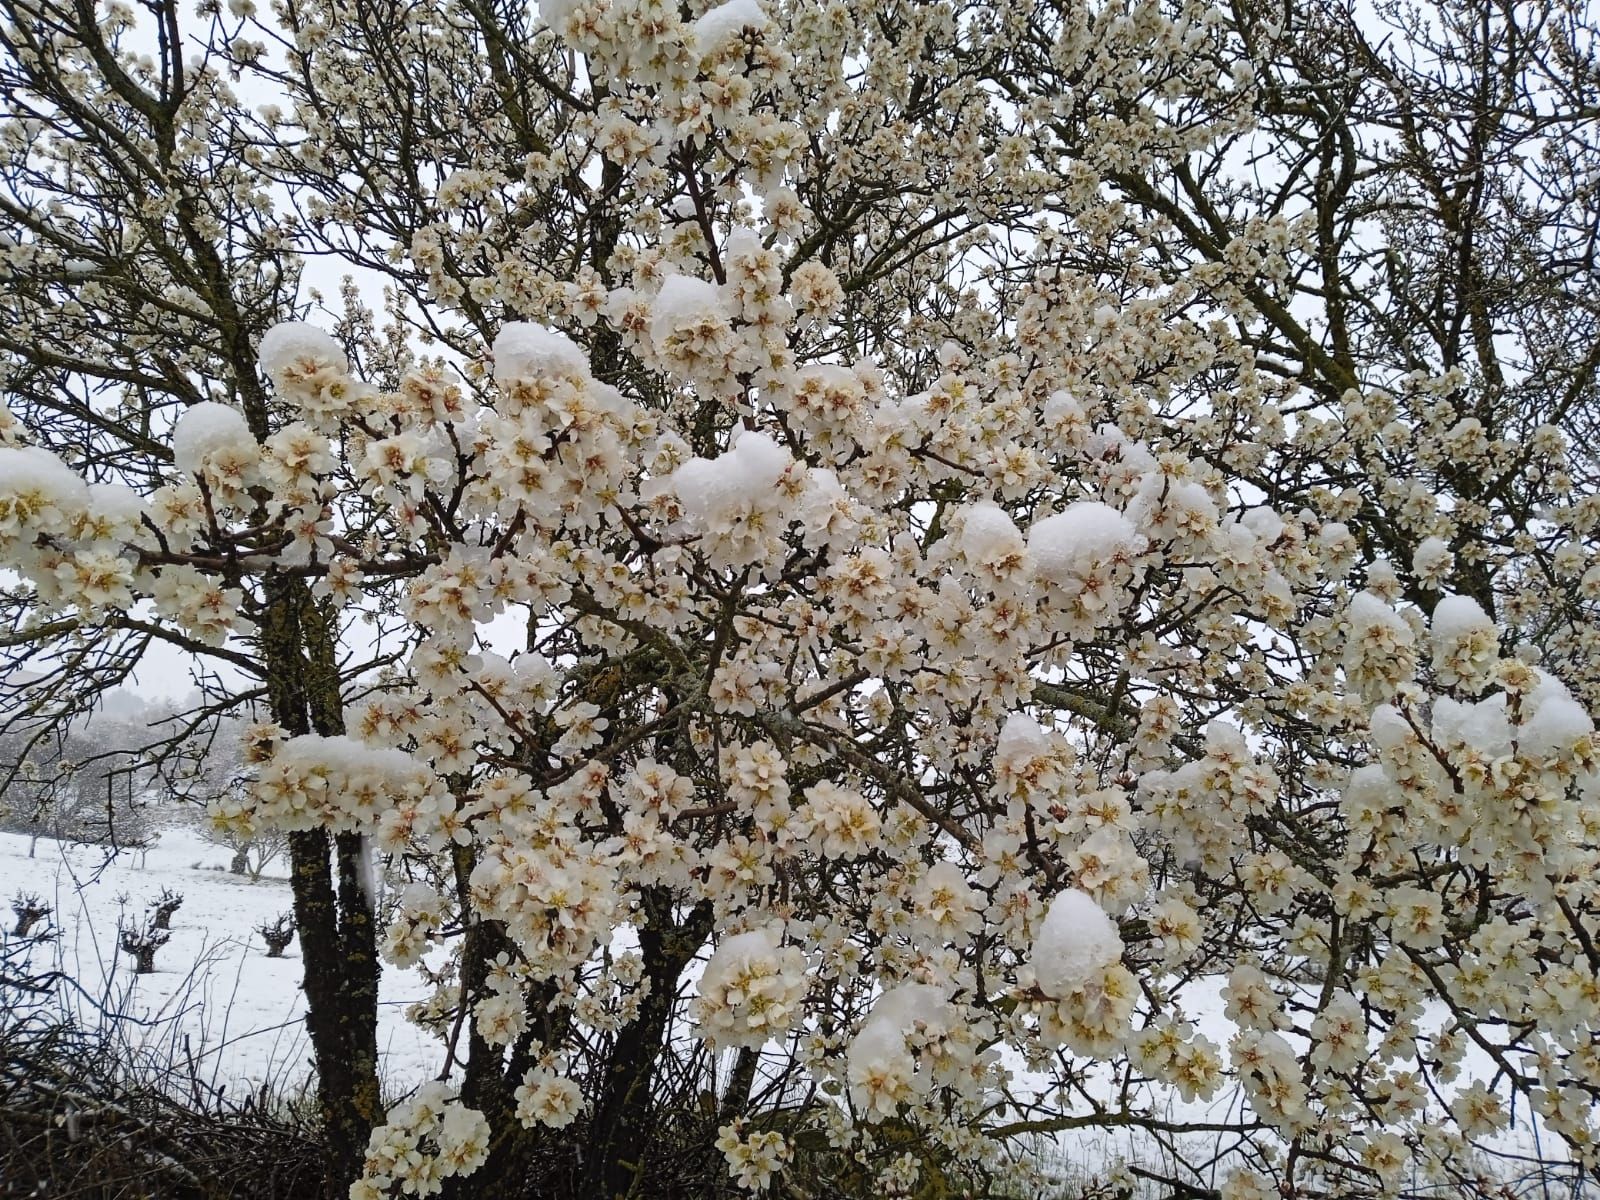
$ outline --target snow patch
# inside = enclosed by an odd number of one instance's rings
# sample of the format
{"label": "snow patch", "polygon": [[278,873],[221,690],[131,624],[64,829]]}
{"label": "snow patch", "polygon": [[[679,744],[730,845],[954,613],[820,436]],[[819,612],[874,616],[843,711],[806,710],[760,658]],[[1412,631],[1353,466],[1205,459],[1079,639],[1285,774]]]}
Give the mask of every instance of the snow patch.
{"label": "snow patch", "polygon": [[219,453],[227,452],[256,453],[257,446],[242,413],[226,405],[207,401],[192,406],[180,414],[173,433],[173,452],[175,464],[180,471],[192,476],[200,475],[207,461]]}
{"label": "snow patch", "polygon": [[258,349],[258,361],[263,373],[276,380],[286,369],[304,364],[333,366],[339,372],[348,371],[348,361],[338,342],[325,331],[307,322],[281,322],[265,332]]}
{"label": "snow patch", "polygon": [[1091,982],[1100,971],[1120,961],[1123,944],[1117,927],[1093,898],[1081,890],[1069,889],[1055,898],[1035,939],[1030,960],[1036,984],[1049,997],[1062,998]]}

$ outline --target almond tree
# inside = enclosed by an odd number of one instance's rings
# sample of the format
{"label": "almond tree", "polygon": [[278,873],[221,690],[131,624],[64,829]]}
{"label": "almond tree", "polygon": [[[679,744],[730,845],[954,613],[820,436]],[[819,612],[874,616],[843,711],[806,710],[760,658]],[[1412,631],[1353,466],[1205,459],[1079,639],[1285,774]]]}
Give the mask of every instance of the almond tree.
{"label": "almond tree", "polygon": [[[1401,12],[1166,2],[1036,5],[545,0],[540,6],[311,0],[258,18],[248,0],[199,15],[6,0],[5,366],[10,416],[0,423],[0,557],[27,582],[9,593],[29,704],[65,719],[163,640],[217,671],[195,723],[248,712],[252,788],[212,805],[223,829],[287,831],[333,1196],[500,1190],[608,1197],[804,1184],[838,1194],[943,1195],[1015,1180],[1014,1141],[1084,1129],[1132,1129],[1143,1140],[1130,1187],[1205,1195],[1492,1193],[1510,1114],[1534,1112],[1567,1187],[1596,1170],[1597,872],[1594,413],[1594,34],[1573,6],[1453,0],[1405,39]],[[410,1016],[440,1037],[439,1077],[384,1114],[375,1073],[377,964],[419,965],[437,989]],[[353,273],[332,308],[300,279],[314,259]],[[404,884],[385,912],[373,859]]]}

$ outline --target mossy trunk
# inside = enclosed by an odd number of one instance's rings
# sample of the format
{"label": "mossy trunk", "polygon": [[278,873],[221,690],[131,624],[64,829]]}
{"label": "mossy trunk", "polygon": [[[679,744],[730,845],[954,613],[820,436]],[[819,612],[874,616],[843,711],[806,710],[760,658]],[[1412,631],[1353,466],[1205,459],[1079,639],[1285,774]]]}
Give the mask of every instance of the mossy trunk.
{"label": "mossy trunk", "polygon": [[[301,942],[307,1025],[317,1072],[318,1098],[326,1144],[324,1191],[329,1200],[342,1200],[361,1171],[368,1136],[383,1115],[377,1073],[377,1003],[379,972],[372,904],[366,890],[368,851],[359,835],[317,829],[290,833],[289,850],[295,919]],[[342,703],[327,610],[317,604],[302,580],[276,576],[267,581],[267,610],[261,632],[273,719],[291,736],[342,734]]]}

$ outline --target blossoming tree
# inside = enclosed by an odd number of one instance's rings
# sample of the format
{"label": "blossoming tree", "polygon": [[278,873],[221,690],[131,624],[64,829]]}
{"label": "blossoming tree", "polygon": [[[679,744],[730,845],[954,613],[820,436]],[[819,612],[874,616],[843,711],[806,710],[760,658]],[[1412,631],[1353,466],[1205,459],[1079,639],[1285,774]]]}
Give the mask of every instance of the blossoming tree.
{"label": "blossoming tree", "polygon": [[[64,720],[163,641],[213,673],[194,724],[247,715],[254,788],[213,806],[225,829],[288,831],[332,1196],[488,1194],[493,1186],[597,1197],[807,1186],[812,1194],[958,1195],[1006,1174],[1018,1139],[1079,1129],[1137,1129],[1150,1152],[1109,1182],[1231,1198],[1497,1187],[1492,1151],[1517,1111],[1592,1176],[1600,1068],[1600,779],[1590,712],[1596,702],[1595,167],[1592,33],[1569,5],[1453,0],[1402,44],[1333,9],[1155,0],[1044,4],[605,0],[324,0],[255,7],[4,0],[1,525],[17,698]],[[436,992],[409,1015],[439,1036],[439,1078],[384,1112],[377,1074],[375,999],[382,963],[423,967]],[[310,261],[352,273],[333,306],[302,277]]]}

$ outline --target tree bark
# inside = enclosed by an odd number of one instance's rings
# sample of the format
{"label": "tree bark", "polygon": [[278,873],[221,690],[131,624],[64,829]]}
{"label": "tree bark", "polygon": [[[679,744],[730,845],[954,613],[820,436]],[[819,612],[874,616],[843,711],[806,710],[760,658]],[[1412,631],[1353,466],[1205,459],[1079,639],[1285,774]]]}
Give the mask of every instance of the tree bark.
{"label": "tree bark", "polygon": [[620,1029],[600,1087],[583,1163],[583,1195],[594,1200],[619,1200],[633,1197],[646,1176],[646,1146],[656,1060],[662,1049],[680,975],[711,931],[711,903],[701,900],[680,923],[674,921],[670,893],[660,888],[646,889],[643,906],[645,922],[640,931],[641,952],[650,989],[634,1022]]}
{"label": "tree bark", "polygon": [[[307,1025],[317,1072],[319,1105],[325,1137],[324,1194],[331,1200],[343,1200],[362,1168],[367,1139],[382,1115],[377,1067],[376,1018],[379,973],[372,906],[366,891],[366,847],[358,835],[316,829],[289,834],[293,906],[301,942]],[[266,583],[267,607],[260,638],[267,665],[272,718],[291,736],[333,736],[344,731],[337,670],[326,618],[302,581],[274,575]]]}
{"label": "tree bark", "polygon": [[748,1106],[760,1056],[758,1051],[747,1046],[739,1050],[730,1079],[724,1091],[718,1111],[719,1124],[726,1124],[743,1114]]}
{"label": "tree bark", "polygon": [[[482,1112],[495,1132],[486,1161],[470,1177],[448,1181],[444,1193],[446,1200],[462,1200],[482,1196],[526,1194],[531,1182],[534,1156],[542,1139],[539,1129],[525,1129],[515,1116],[515,1090],[531,1063],[529,1049],[533,1043],[554,1044],[558,1039],[551,1036],[549,1005],[552,989],[542,984],[529,998],[530,1027],[511,1049],[509,1060],[505,1049],[482,1038],[469,1017],[465,1026],[467,1045],[460,1095],[463,1104]],[[469,879],[477,858],[473,847],[456,845],[452,853],[456,892],[467,926],[462,945],[460,975],[463,1004],[472,1005],[485,995],[490,965],[499,952],[515,950],[500,924],[473,916]],[[548,1188],[555,1181],[543,1176],[538,1181]]]}

